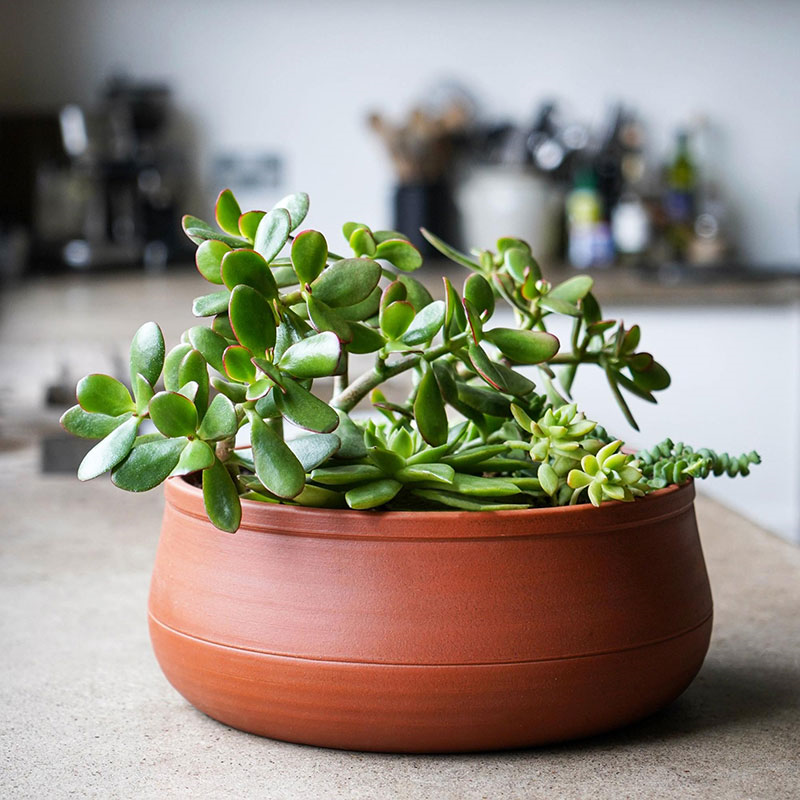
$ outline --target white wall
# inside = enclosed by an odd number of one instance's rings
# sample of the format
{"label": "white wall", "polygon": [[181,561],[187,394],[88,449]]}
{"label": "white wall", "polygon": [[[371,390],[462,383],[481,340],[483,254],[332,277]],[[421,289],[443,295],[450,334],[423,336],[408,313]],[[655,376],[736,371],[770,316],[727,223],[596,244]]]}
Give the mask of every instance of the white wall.
{"label": "white wall", "polygon": [[473,87],[490,112],[526,119],[539,98],[555,95],[588,120],[600,121],[606,102],[618,98],[637,106],[658,135],[654,145],[663,153],[675,125],[702,111],[725,132],[717,157],[737,213],[744,254],[760,262],[800,261],[800,99],[797,88],[800,69],[800,3],[765,0],[761,2],[637,2],[576,0],[559,3],[512,0],[441,2],[406,0],[402,3],[229,0],[26,0],[0,0],[3,45],[0,49],[0,100],[5,104],[90,103],[96,96],[98,84],[115,68],[143,78],[166,78],[174,85],[180,104],[196,119],[204,155],[235,148],[276,150],[287,157],[287,189],[303,188],[312,194],[315,212],[309,222],[330,231],[346,218],[362,218],[380,224],[388,223],[391,176],[385,155],[362,121],[372,107],[400,113],[437,78],[454,75]]}

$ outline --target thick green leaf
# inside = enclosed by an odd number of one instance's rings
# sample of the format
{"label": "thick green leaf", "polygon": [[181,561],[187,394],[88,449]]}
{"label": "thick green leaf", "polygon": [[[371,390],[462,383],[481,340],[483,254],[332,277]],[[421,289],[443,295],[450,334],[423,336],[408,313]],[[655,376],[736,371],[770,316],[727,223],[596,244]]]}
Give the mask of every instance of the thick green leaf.
{"label": "thick green leaf", "polygon": [[624,335],[621,345],[621,354],[628,355],[634,352],[638,346],[641,336],[641,330],[638,325],[634,325]]}
{"label": "thick green leaf", "polygon": [[420,489],[414,488],[413,494],[423,499],[439,503],[446,506],[469,511],[492,511],[515,510],[527,508],[529,504],[502,503],[472,500],[463,495],[446,491],[431,489]]}
{"label": "thick green leaf", "polygon": [[407,428],[401,427],[392,432],[388,440],[389,449],[402,457],[404,461],[412,455],[414,450],[414,443],[411,434]]}
{"label": "thick green leaf", "polygon": [[[499,478],[489,478],[456,472],[449,490],[473,497],[498,497],[511,496],[519,493],[518,487],[510,481]],[[429,484],[421,483],[419,488],[440,488],[434,483]]]}
{"label": "thick green leaf", "polygon": [[424,440],[434,447],[444,444],[447,440],[448,430],[448,422],[443,401],[434,375],[431,369],[427,369],[422,377],[418,386],[416,397],[414,401],[414,415],[417,427]]}
{"label": "thick green leaf", "polygon": [[380,311],[394,302],[407,300],[408,291],[405,285],[400,280],[395,280],[388,284],[382,292],[379,307]]}
{"label": "thick green leaf", "polygon": [[310,319],[315,329],[320,332],[331,331],[344,343],[350,342],[353,337],[351,325],[329,306],[314,296],[307,296],[307,306]]}
{"label": "thick green leaf", "polygon": [[440,300],[429,304],[419,311],[409,327],[402,337],[402,341],[410,346],[429,342],[441,328],[444,321],[445,311],[445,302]]}
{"label": "thick green leaf", "polygon": [[226,343],[235,343],[236,337],[230,324],[230,320],[228,314],[219,314],[214,317],[211,330],[228,341]]}
{"label": "thick green leaf", "polygon": [[270,392],[256,401],[255,406],[256,413],[263,419],[276,419],[282,415],[275,402],[275,396],[279,389],[273,388]]}
{"label": "thick green leaf", "polygon": [[321,274],[311,285],[312,294],[315,299],[333,307],[354,305],[368,298],[380,281],[381,269],[378,263],[370,259],[362,258],[337,260]]}
{"label": "thick green leaf", "polygon": [[92,479],[114,467],[126,457],[132,448],[141,418],[132,416],[126,421],[117,427],[90,450],[86,455],[79,466],[77,475],[80,481],[84,481]]}
{"label": "thick green leaf", "polygon": [[503,377],[496,368],[496,363],[492,361],[483,349],[479,345],[471,344],[468,349],[468,355],[473,366],[479,375],[488,383],[495,388],[501,391],[505,391],[503,384]]}
{"label": "thick green leaf", "polygon": [[[188,338],[193,348],[200,352],[205,360],[220,373],[224,373],[223,354],[228,345],[227,341],[221,336],[205,326],[194,326],[188,330]],[[168,385],[166,388],[171,389]]]}
{"label": "thick green leaf", "polygon": [[466,314],[462,305],[460,297],[450,281],[447,277],[443,277],[446,300],[445,320],[444,324],[448,336],[451,337],[465,331],[467,325]]}
{"label": "thick green leaf", "polygon": [[514,395],[518,397],[523,397],[531,393],[535,388],[534,382],[510,368],[500,363],[494,363],[495,375],[499,375],[501,379],[500,384],[504,392]]}
{"label": "thick green leaf", "polygon": [[277,284],[279,288],[284,288],[294,286],[298,284],[298,280],[294,268],[290,266],[276,266],[277,260],[272,262],[271,268]]}
{"label": "thick green leaf", "polygon": [[165,347],[163,335],[158,325],[154,322],[148,322],[141,326],[133,337],[130,348],[130,373],[132,385],[135,384],[136,375],[140,374],[149,382],[151,386],[155,386],[161,374],[165,356]]}
{"label": "thick green leaf", "polygon": [[335,374],[339,366],[341,354],[341,344],[337,336],[333,332],[325,331],[301,340],[287,348],[281,357],[278,363],[279,368],[297,378],[316,378],[329,376]]}
{"label": "thick green leaf", "polygon": [[576,317],[580,317],[582,314],[581,310],[575,305],[563,299],[548,294],[540,297],[539,303],[542,307],[560,314]]}
{"label": "thick green leaf", "polygon": [[526,271],[531,270],[538,271],[538,266],[532,256],[529,249],[515,246],[507,249],[503,252],[503,262],[506,270],[518,284],[525,283]]}
{"label": "thick green leaf", "polygon": [[242,213],[238,203],[230,189],[226,189],[221,192],[217,199],[215,207],[215,218],[220,228],[224,231],[237,237],[240,233],[239,226],[239,219]]}
{"label": "thick green leaf", "polygon": [[549,296],[564,300],[572,304],[576,304],[587,296],[593,287],[593,279],[587,275],[578,275],[568,279],[555,287],[549,292]]}
{"label": "thick green leaf", "polygon": [[298,459],[307,474],[325,462],[341,448],[341,442],[337,434],[328,433],[326,434],[314,434],[298,437],[287,442],[288,447]]}
{"label": "thick green leaf", "polygon": [[321,487],[307,484],[299,495],[292,499],[292,503],[303,506],[307,506],[317,508],[342,508],[346,506],[344,495],[340,492],[335,491]]}
{"label": "thick green leaf", "polygon": [[474,273],[467,278],[464,284],[463,293],[463,297],[469,301],[475,310],[482,319],[491,317],[494,312],[495,304],[494,291],[488,281],[480,274]]}
{"label": "thick green leaf", "polygon": [[337,308],[337,313],[344,319],[348,321],[361,321],[370,319],[378,313],[381,300],[381,289],[377,285],[371,294],[364,300],[351,306],[344,306]]}
{"label": "thick green leaf", "polygon": [[221,274],[224,284],[232,290],[239,285],[247,285],[258,291],[268,300],[272,300],[278,297],[278,288],[271,271],[265,260],[254,250],[241,249],[229,252],[222,260]]}
{"label": "thick green leaf", "polygon": [[454,478],[455,472],[451,466],[441,463],[422,463],[406,466],[396,474],[396,478],[404,483],[425,481],[429,482],[432,481],[441,483],[447,485],[452,483]]}
{"label": "thick green leaf", "polygon": [[259,223],[254,240],[253,248],[258,253],[269,263],[276,257],[288,240],[292,224],[289,212],[284,208],[276,207],[266,214]]}
{"label": "thick green leaf", "polygon": [[248,385],[246,391],[246,400],[249,401],[257,400],[265,396],[272,388],[275,384],[268,378],[261,378]]}
{"label": "thick green leaf", "polygon": [[537,475],[540,486],[545,493],[552,497],[558,489],[559,483],[559,479],[557,474],[551,465],[546,462],[539,464]]}
{"label": "thick green leaf", "polygon": [[483,337],[483,326],[481,318],[477,310],[466,297],[462,299],[462,304],[465,311],[467,320],[472,336],[473,340],[476,344],[480,342]]}
{"label": "thick green leaf", "polygon": [[149,409],[150,417],[156,427],[164,436],[171,437],[194,435],[198,422],[197,410],[192,402],[182,395],[175,392],[159,392],[151,399]]}
{"label": "thick green leaf", "polygon": [[458,388],[457,386],[455,372],[451,364],[441,360],[433,362],[431,366],[443,397],[449,404],[458,400]]}
{"label": "thick green leaf", "polygon": [[371,464],[354,464],[314,469],[311,473],[311,479],[322,484],[334,486],[344,486],[362,483],[366,481],[371,481],[382,477],[383,473],[379,468]]}
{"label": "thick green leaf", "polygon": [[250,383],[255,380],[256,368],[251,360],[252,356],[251,352],[247,348],[237,345],[227,347],[223,355],[223,360],[225,372],[231,380],[241,383]]}
{"label": "thick green leaf", "polygon": [[500,327],[485,331],[483,336],[497,346],[504,355],[513,361],[524,364],[537,364],[547,361],[557,353],[559,348],[559,340],[552,334],[540,331],[519,330]]}
{"label": "thick green leaf", "polygon": [[128,389],[121,382],[110,376],[103,374],[91,374],[81,379],[77,386],[77,399],[80,406],[87,412],[99,413],[111,416],[117,416],[136,409]]}
{"label": "thick green leaf", "polygon": [[417,269],[422,265],[423,261],[421,254],[409,241],[402,239],[390,239],[384,241],[377,245],[375,257],[388,261],[398,269],[409,272]]}
{"label": "thick green leaf", "polygon": [[399,274],[396,279],[407,289],[407,295],[406,299],[411,303],[417,313],[423,308],[433,302],[433,297],[423,284],[415,278],[409,275],[403,274]]}
{"label": "thick green leaf", "polygon": [[150,441],[134,446],[127,458],[112,471],[112,482],[118,487],[131,492],[140,492],[150,490],[166,479],[178,463],[181,454],[187,444],[187,439],[182,438],[164,439]]}
{"label": "thick green leaf", "polygon": [[210,382],[214,388],[235,403],[243,403],[246,398],[246,387],[240,384],[230,382],[217,377],[213,377]]}
{"label": "thick green leaf", "polygon": [[179,366],[178,377],[179,389],[189,383],[194,383],[198,387],[192,400],[201,418],[207,407],[209,395],[209,381],[207,364],[201,353],[193,348],[184,357]]}
{"label": "thick green leaf", "polygon": [[117,416],[112,416],[100,413],[88,413],[78,405],[74,405],[64,413],[60,419],[60,423],[65,430],[73,435],[83,438],[94,439],[104,438],[129,418],[132,412],[127,412]]}
{"label": "thick green leaf", "polygon": [[194,316],[201,317],[213,316],[218,314],[227,312],[229,294],[228,290],[224,290],[195,298],[192,305],[192,312]]}
{"label": "thick green leaf", "polygon": [[251,411],[248,415],[251,423],[251,439],[256,475],[266,488],[280,497],[290,499],[298,495],[303,489],[305,482],[305,471],[301,463],[283,440],[262,420]]}
{"label": "thick green leaf", "polygon": [[297,235],[292,245],[291,252],[291,259],[294,270],[301,284],[309,284],[317,278],[325,267],[328,255],[327,243],[325,237],[316,230],[307,230]]}
{"label": "thick green leaf", "polygon": [[411,303],[403,300],[392,302],[380,310],[379,321],[381,329],[388,339],[393,340],[397,340],[404,334],[411,324],[415,317],[416,313]]}
{"label": "thick green leaf", "polygon": [[202,439],[210,441],[216,441],[229,438],[235,435],[238,427],[236,411],[233,402],[223,394],[218,394],[213,399],[197,432]]}
{"label": "thick green leaf", "polygon": [[176,465],[170,474],[175,476],[179,476],[189,474],[210,468],[214,464],[215,454],[211,446],[205,442],[198,439],[194,439],[189,441],[182,451],[179,459]]}
{"label": "thick green leaf", "polygon": [[185,356],[192,348],[192,343],[180,343],[171,349],[167,355],[164,364],[164,382],[165,388],[169,391],[175,391],[180,387],[178,372],[181,362]]}
{"label": "thick green leaf", "polygon": [[307,193],[303,192],[299,192],[288,195],[280,200],[275,207],[285,209],[288,211],[290,218],[290,231],[296,230],[306,217],[309,209],[309,197]]}
{"label": "thick green leaf", "polygon": [[287,377],[284,381],[283,391],[274,390],[275,403],[285,417],[298,426],[310,430],[322,433],[329,433],[337,427],[339,419],[334,409],[302,387],[299,383]]}
{"label": "thick green leaf", "polygon": [[272,382],[280,386],[284,385],[285,377],[274,363],[263,358],[253,357],[252,361]]}
{"label": "thick green leaf", "polygon": [[453,248],[425,228],[421,228],[421,232],[425,239],[437,250],[443,255],[454,262],[473,270],[481,271],[480,265],[475,261],[464,254]]}
{"label": "thick green leaf", "polygon": [[238,227],[241,235],[250,242],[254,241],[257,229],[260,222],[266,212],[258,210],[252,210],[241,215],[238,221]]}
{"label": "thick green leaf", "polygon": [[340,441],[341,445],[337,455],[340,458],[348,459],[361,458],[366,455],[366,448],[364,443],[362,430],[356,425],[345,411],[335,409],[340,422],[336,430],[336,434]]}
{"label": "thick green leaf", "polygon": [[392,230],[380,230],[372,232],[373,237],[377,244],[392,239],[398,239],[408,241],[408,237],[404,234],[400,232]]}
{"label": "thick green leaf", "polygon": [[240,284],[234,288],[231,294],[229,306],[229,316],[232,328],[239,343],[246,347],[255,355],[263,357],[266,351],[274,347],[276,340],[276,331],[275,322],[269,302],[260,292],[248,285]]}
{"label": "thick green leaf", "polygon": [[220,530],[233,533],[238,529],[241,521],[241,505],[237,488],[225,465],[216,457],[212,466],[202,471],[202,488],[205,508],[211,523]]}
{"label": "thick green leaf", "polygon": [[134,381],[133,385],[136,408],[136,412],[140,417],[146,414],[150,399],[153,397],[154,391],[151,385],[141,374],[137,374]]}
{"label": "thick green leaf", "polygon": [[495,391],[458,382],[457,388],[459,401],[477,411],[494,416],[504,417],[509,415],[510,401],[502,395]]}
{"label": "thick green leaf", "polygon": [[585,296],[581,302],[581,306],[585,323],[589,325],[599,322],[602,318],[602,311],[597,301],[591,292]]}
{"label": "thick green leaf", "polygon": [[507,249],[514,248],[519,248],[528,253],[531,253],[530,245],[523,240],[511,237],[501,237],[496,243],[498,252],[504,254]]}
{"label": "thick green leaf", "polygon": [[616,378],[616,373],[610,367],[606,367],[605,372],[609,386],[616,401],[620,409],[631,427],[638,431],[639,427],[626,401],[619,388]]}
{"label": "thick green leaf", "polygon": [[352,232],[349,238],[349,244],[357,257],[365,256],[370,257],[374,257],[377,249],[376,243],[369,228],[365,227],[359,227]]}
{"label": "thick green leaf", "polygon": [[655,361],[652,361],[647,369],[640,371],[632,371],[633,380],[639,387],[648,391],[659,391],[665,389],[670,385],[671,379],[669,373],[662,365]]}
{"label": "thick green leaf", "polygon": [[382,447],[373,446],[368,448],[367,453],[367,458],[385,474],[393,474],[401,469],[406,465],[405,458],[394,452],[387,450]]}
{"label": "thick green leaf", "polygon": [[356,229],[363,228],[370,231],[369,226],[358,222],[350,221],[345,223],[342,227],[342,232],[345,239],[349,242],[350,237]]}
{"label": "thick green leaf", "polygon": [[215,229],[207,223],[200,219],[191,215],[185,215],[182,219],[182,227],[188,238],[198,245],[207,240],[216,240],[221,241],[233,248],[246,247],[249,243],[243,239],[237,236],[233,236],[219,231]]}
{"label": "thick green leaf", "polygon": [[380,332],[368,326],[355,322],[349,323],[350,333],[352,338],[347,348],[350,353],[359,354],[373,353],[381,349],[387,343]]}
{"label": "thick green leaf", "polygon": [[384,504],[393,499],[402,488],[402,484],[392,479],[382,479],[355,487],[346,493],[345,498],[348,505],[352,508],[358,510],[374,508]]}
{"label": "thick green leaf", "polygon": [[442,458],[442,462],[451,466],[456,470],[463,470],[470,469],[502,453],[506,452],[507,448],[503,443],[496,445],[482,445],[451,455]]}
{"label": "thick green leaf", "polygon": [[274,351],[274,359],[279,360],[288,348],[293,344],[301,340],[312,333],[313,329],[310,325],[289,310],[286,310],[276,332],[276,343]]}

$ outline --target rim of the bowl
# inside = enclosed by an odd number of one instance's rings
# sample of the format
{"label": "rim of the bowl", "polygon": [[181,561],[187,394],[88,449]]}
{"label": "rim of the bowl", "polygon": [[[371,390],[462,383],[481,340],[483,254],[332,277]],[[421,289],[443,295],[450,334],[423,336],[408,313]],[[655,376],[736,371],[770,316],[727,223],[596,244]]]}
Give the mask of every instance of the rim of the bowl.
{"label": "rim of the bowl", "polygon": [[[415,511],[382,511],[316,508],[265,503],[242,498],[242,530],[337,538],[413,539],[483,539],[600,533],[626,530],[654,524],[682,514],[693,505],[695,494],[694,484],[691,480],[685,484],[666,487],[631,502],[608,501],[597,507],[587,504],[570,506],[492,511],[433,510]],[[204,521],[215,531],[206,517],[201,490],[181,477],[172,477],[165,482],[166,503],[182,514]]]}

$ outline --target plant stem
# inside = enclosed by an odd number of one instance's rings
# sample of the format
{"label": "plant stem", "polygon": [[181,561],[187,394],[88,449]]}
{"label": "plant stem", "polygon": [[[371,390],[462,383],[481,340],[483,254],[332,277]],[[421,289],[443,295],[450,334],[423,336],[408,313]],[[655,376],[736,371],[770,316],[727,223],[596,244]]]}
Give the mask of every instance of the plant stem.
{"label": "plant stem", "polygon": [[347,412],[351,410],[373,389],[387,380],[417,366],[422,358],[429,362],[448,354],[461,347],[471,335],[468,331],[453,338],[447,343],[421,354],[415,354],[404,357],[391,366],[377,365],[371,370],[363,374],[343,390],[336,393],[330,402],[330,406]]}
{"label": "plant stem", "polygon": [[216,454],[220,461],[224,463],[230,458],[234,451],[235,445],[235,437],[231,437],[217,442],[215,450]]}
{"label": "plant stem", "polygon": [[285,307],[289,307],[297,304],[303,302],[303,297],[301,291],[298,290],[287,294],[280,297],[280,301]]}
{"label": "plant stem", "polygon": [[348,356],[345,352],[344,359],[344,367],[341,374],[335,375],[333,381],[333,392],[334,396],[337,396],[347,389],[349,382]]}

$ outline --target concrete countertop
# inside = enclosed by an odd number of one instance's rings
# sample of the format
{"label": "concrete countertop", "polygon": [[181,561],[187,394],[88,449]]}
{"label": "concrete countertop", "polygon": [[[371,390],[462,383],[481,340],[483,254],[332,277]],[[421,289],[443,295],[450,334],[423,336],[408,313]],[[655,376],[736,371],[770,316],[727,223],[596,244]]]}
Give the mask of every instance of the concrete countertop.
{"label": "concrete countertop", "polygon": [[0,575],[3,657],[0,661],[0,765],[0,795],[4,798],[136,798],[142,800],[253,798],[273,800],[399,798],[442,800],[562,798],[786,799],[800,797],[800,552],[707,499],[699,498],[697,508],[715,600],[715,627],[710,652],[699,677],[681,698],[661,713],[618,732],[583,741],[532,750],[472,755],[422,756],[349,753],[281,743],[235,731],[197,712],[170,687],[158,668],[148,642],[145,608],[163,501],[160,489],[141,496],[118,491],[104,478],[81,486],[72,476],[41,476],[37,446],[0,453],[3,530]]}
{"label": "concrete countertop", "polygon": [[192,323],[190,300],[203,291],[203,282],[190,269],[162,277],[133,275],[71,277],[27,282],[4,294],[0,308],[0,364],[7,379],[0,387],[0,591],[3,656],[0,663],[0,798],[15,798],[258,799],[399,798],[442,800],[553,798],[759,798],[773,800],[800,796],[800,552],[705,498],[697,503],[716,606],[715,631],[708,659],[697,680],[675,704],[652,718],[614,734],[556,747],[493,754],[425,757],[346,753],[274,742],[232,730],[195,711],[165,681],[152,655],[147,636],[146,599],[163,503],[160,490],[138,496],[115,490],[105,477],[81,486],[74,477],[40,474],[40,440],[56,430],[57,411],[42,411],[44,387],[66,371],[69,385],[88,371],[119,372],[132,334],[145,318],[159,321],[170,344]]}

